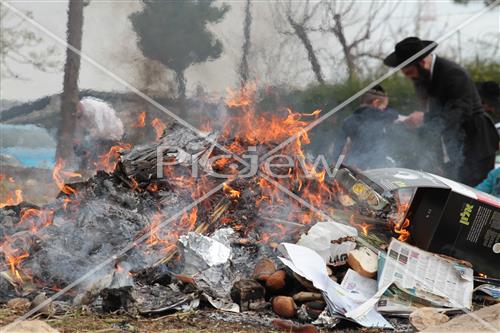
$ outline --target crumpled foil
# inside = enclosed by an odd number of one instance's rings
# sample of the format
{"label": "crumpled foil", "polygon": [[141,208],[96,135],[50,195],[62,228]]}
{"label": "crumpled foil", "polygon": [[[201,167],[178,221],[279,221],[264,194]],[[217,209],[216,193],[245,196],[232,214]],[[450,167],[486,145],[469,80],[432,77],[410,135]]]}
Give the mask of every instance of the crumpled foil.
{"label": "crumpled foil", "polygon": [[230,239],[234,232],[231,228],[224,228],[216,231],[212,236],[208,237],[197,233],[191,232],[184,236],[180,236],[181,249],[184,260],[184,268],[183,273],[192,275],[196,282],[197,287],[203,292],[202,294],[212,305],[218,309],[235,312],[239,312],[239,306],[230,300],[230,291],[233,284],[236,280],[240,278],[231,263],[232,253]]}
{"label": "crumpled foil", "polygon": [[319,316],[316,320],[312,322],[313,325],[320,326],[327,329],[332,329],[342,320],[338,317],[330,315],[328,310],[326,308]]}
{"label": "crumpled foil", "polygon": [[194,232],[190,232],[186,235],[180,236],[179,241],[182,245],[182,251],[185,264],[184,273],[189,274],[195,274],[217,265],[226,263],[231,257],[231,250],[228,238],[234,231],[231,229],[227,228],[218,230],[211,238]]}

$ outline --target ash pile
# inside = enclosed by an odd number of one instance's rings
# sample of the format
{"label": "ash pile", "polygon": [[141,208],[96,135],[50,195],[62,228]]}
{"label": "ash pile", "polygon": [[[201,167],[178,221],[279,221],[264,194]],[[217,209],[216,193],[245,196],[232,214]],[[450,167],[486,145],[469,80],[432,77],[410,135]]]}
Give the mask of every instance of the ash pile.
{"label": "ash pile", "polygon": [[[220,174],[237,175],[240,161],[225,150],[241,155],[248,146],[258,145],[257,156],[270,151],[285,137],[300,132],[306,123],[294,116],[286,118],[287,130],[275,137],[263,139],[260,132],[249,135],[234,135],[247,132],[238,126],[201,137],[175,124],[167,129],[159,142],[122,151],[113,173],[100,172],[85,182],[65,183],[61,178],[77,176],[63,171],[62,164],[53,172],[61,191],[58,199],[50,205],[39,207],[23,203],[1,209],[0,237],[4,262],[0,276],[0,302],[20,305],[49,315],[84,306],[100,314],[121,312],[134,316],[154,316],[170,312],[209,308],[249,316],[253,322],[287,331],[306,332],[343,325],[409,330],[442,323],[461,311],[499,302],[499,279],[482,274],[459,252],[447,252],[445,256],[427,251],[436,247],[419,243],[420,231],[410,223],[410,219],[417,221],[423,208],[412,203],[425,204],[425,194],[401,185],[412,171],[390,170],[384,176],[402,175],[397,182],[399,192],[382,181],[382,187],[354,170],[342,167],[330,181],[308,164],[305,169],[285,167],[274,172],[295,175],[277,182],[280,186],[314,204],[318,209],[312,210],[299,204],[273,185],[271,180],[258,174],[248,177],[215,177]],[[301,156],[300,144],[295,144],[288,153]],[[220,315],[221,320],[241,320],[233,316]],[[193,178],[194,170],[207,172]],[[439,193],[448,195],[443,184]]]}

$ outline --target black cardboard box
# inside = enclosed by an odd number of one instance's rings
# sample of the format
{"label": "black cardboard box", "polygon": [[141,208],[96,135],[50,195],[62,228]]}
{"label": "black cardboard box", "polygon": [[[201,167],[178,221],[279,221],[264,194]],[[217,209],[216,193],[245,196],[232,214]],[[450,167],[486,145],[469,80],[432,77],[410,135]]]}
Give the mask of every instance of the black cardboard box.
{"label": "black cardboard box", "polygon": [[410,220],[409,230],[410,234],[409,242],[424,250],[447,255],[459,259],[467,260],[472,263],[476,272],[480,272],[500,279],[500,199],[474,189],[465,185],[431,174],[407,169],[391,168],[365,171],[358,175],[377,189],[377,191],[387,193],[406,188],[411,188],[415,189],[406,217]]}

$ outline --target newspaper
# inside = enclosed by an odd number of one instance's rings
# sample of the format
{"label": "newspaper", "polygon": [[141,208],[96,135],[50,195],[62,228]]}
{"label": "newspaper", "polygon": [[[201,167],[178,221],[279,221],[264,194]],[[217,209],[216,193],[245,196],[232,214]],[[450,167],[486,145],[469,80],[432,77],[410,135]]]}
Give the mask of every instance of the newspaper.
{"label": "newspaper", "polygon": [[427,295],[427,299],[414,295],[417,294],[426,294],[422,292],[414,292],[410,290],[402,288],[396,283],[389,285],[389,287],[380,298],[377,305],[377,310],[381,313],[391,314],[393,316],[408,317],[417,309],[425,307],[431,307],[440,310],[451,310],[456,308],[450,308],[444,307],[438,302],[427,300],[430,298],[434,298],[437,296],[431,296]]}
{"label": "newspaper", "polygon": [[482,284],[474,289],[474,291],[481,291],[490,296],[496,299],[500,298],[500,286],[496,286],[491,284]]}
{"label": "newspaper", "polygon": [[313,250],[303,246],[287,243],[282,243],[278,249],[284,257],[278,257],[282,262],[296,273],[312,282],[315,287],[322,291],[325,301],[330,312],[333,316],[337,314],[350,319],[366,327],[371,327],[392,328],[391,324],[381,315],[374,308],[375,303],[370,299],[365,302],[358,297],[353,296],[349,291],[331,279],[328,275],[326,269],[326,264],[323,258]]}
{"label": "newspaper", "polygon": [[[473,270],[456,262],[425,251],[397,240],[393,239],[389,246],[388,253],[379,265],[378,286],[379,290],[395,282],[396,289],[389,289],[380,300],[377,309],[381,310],[385,306],[387,310],[397,310],[393,307],[403,306],[406,302],[427,303],[427,306],[459,308],[470,309],[472,304],[473,278]],[[413,296],[408,300],[407,295]]]}

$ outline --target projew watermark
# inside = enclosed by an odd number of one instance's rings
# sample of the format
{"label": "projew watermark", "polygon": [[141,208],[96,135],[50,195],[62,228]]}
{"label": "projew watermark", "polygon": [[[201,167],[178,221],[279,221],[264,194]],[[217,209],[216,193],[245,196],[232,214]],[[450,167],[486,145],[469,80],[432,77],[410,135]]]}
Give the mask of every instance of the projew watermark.
{"label": "projew watermark", "polygon": [[[246,162],[244,163],[238,163],[231,154],[222,154],[204,158],[198,154],[191,154],[180,147],[165,145],[157,147],[157,178],[160,179],[164,178],[166,174],[176,166],[188,166],[191,170],[191,177],[197,178],[203,175],[208,175],[215,178],[225,179],[234,178],[236,174],[240,178],[250,178],[258,175],[259,172],[264,172],[268,175],[276,179],[297,178],[299,174],[301,178],[310,179],[317,178],[319,173],[323,173],[325,177],[334,178],[338,169],[338,165],[330,166],[327,157],[322,154],[318,154],[312,159],[306,159],[301,155],[276,154],[267,156],[264,160],[259,159],[257,146],[249,146],[244,154],[238,156]],[[223,164],[224,168],[213,168]],[[290,172],[293,168],[294,172]]]}

